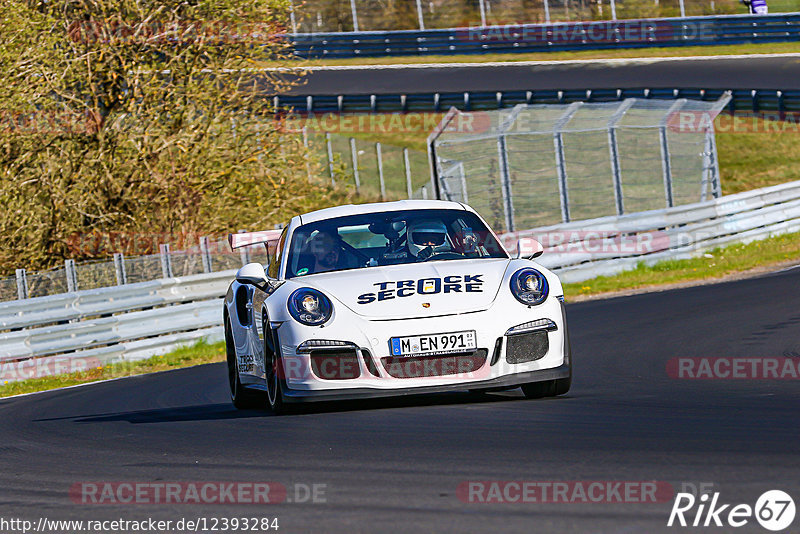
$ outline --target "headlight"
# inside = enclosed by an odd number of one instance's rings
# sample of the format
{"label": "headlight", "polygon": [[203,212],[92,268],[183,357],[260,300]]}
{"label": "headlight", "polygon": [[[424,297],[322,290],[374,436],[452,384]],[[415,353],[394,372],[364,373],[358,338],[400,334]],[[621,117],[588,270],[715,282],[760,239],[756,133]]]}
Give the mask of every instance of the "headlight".
{"label": "headlight", "polygon": [[547,281],[544,275],[536,269],[530,268],[523,268],[512,275],[510,282],[511,291],[520,302],[527,305],[536,305],[541,303],[548,297],[549,287]]}
{"label": "headlight", "polygon": [[311,326],[317,326],[322,324],[329,320],[331,316],[333,308],[331,301],[323,294],[315,289],[307,288],[302,288],[293,292],[288,300],[288,308],[290,313],[294,319],[303,324]]}

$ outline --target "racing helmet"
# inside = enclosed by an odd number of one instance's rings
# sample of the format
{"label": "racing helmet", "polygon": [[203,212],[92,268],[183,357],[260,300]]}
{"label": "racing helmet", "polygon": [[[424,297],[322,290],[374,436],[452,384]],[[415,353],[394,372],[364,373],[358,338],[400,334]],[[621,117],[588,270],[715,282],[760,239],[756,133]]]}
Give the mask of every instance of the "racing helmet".
{"label": "racing helmet", "polygon": [[421,251],[429,247],[433,250],[446,244],[447,242],[447,229],[444,223],[440,221],[427,221],[423,220],[410,223],[407,230],[407,241],[409,250],[414,256],[418,256]]}

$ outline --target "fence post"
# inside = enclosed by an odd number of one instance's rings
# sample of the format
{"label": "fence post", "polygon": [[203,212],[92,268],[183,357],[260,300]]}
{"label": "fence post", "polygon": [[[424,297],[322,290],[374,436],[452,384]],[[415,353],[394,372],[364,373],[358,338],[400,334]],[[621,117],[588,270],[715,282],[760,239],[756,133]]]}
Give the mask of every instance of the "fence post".
{"label": "fence post", "polygon": [[616,134],[617,124],[630,107],[635,103],[635,99],[630,98],[623,101],[610,118],[607,124],[609,151],[614,188],[614,192],[617,215],[624,215],[624,204],[618,146]]}
{"label": "fence post", "polygon": [[289,4],[290,10],[290,19],[292,30],[292,34],[295,35],[297,34],[297,28],[293,2],[290,0]]}
{"label": "fence post", "polygon": [[330,132],[326,132],[325,137],[326,135],[326,141],[327,153],[329,172],[331,180],[332,185],[335,185],[334,170],[333,155]]}
{"label": "fence post", "polygon": [[673,103],[659,122],[659,135],[661,151],[662,165],[662,174],[664,183],[666,206],[669,208],[674,206],[674,200],[671,161],[671,155],[669,149],[667,125],[673,113],[677,112],[686,102],[686,99],[678,99]]}
{"label": "fence post", "polygon": [[485,28],[487,24],[486,15],[485,0],[479,0],[479,4],[481,20],[481,26]]}
{"label": "fence post", "polygon": [[353,23],[353,30],[354,32],[358,32],[359,30],[355,0],[350,0],[351,11],[352,15]]}
{"label": "fence post", "polygon": [[416,0],[417,13],[418,17],[419,29],[424,31],[425,27],[424,26],[423,11],[421,3],[421,0]]}
{"label": "fence post", "polygon": [[379,179],[381,200],[386,200],[386,196],[385,183],[383,171],[382,152],[381,142],[376,142],[375,146],[376,150],[377,168]]}
{"label": "fence post", "polygon": [[26,270],[24,269],[16,269],[16,279],[18,298],[20,300],[24,300],[29,298],[29,291],[27,279]]}
{"label": "fence post", "polygon": [[684,1],[685,0],[679,0],[680,12],[680,16],[685,19],[686,15]]}
{"label": "fence post", "polygon": [[67,292],[74,292],[78,289],[76,269],[74,260],[68,258],[65,262],[65,273],[67,285]]}
{"label": "fence post", "polygon": [[124,257],[123,253],[114,253],[113,258],[115,270],[117,285],[123,285],[127,284],[127,278],[125,266],[124,261]]}
{"label": "fence post", "polygon": [[558,179],[562,218],[562,222],[566,223],[570,221],[569,195],[567,181],[567,174],[565,162],[563,138],[562,133],[563,128],[581,105],[581,102],[576,102],[569,105],[559,119],[555,122],[553,131],[554,141],[554,146]]}
{"label": "fence post", "polygon": [[617,20],[616,9],[615,0],[610,0],[610,4],[612,16],[612,20],[616,21]]}
{"label": "fence post", "polygon": [[548,25],[550,22],[550,17],[549,4],[548,0],[544,0],[544,7],[545,21]]}
{"label": "fence post", "polygon": [[407,189],[408,198],[411,199],[413,195],[412,186],[410,166],[410,162],[409,158],[408,149],[404,147],[403,150],[403,154],[405,173]]}
{"label": "fence post", "polygon": [[159,244],[159,252],[161,264],[162,272],[162,278],[166,279],[168,278],[172,278],[172,268],[170,258],[170,249],[169,244]]}
{"label": "fence post", "polygon": [[712,178],[711,179],[712,193],[715,198],[720,198],[722,195],[719,165],[717,154],[717,150],[715,138],[715,133],[712,127],[706,133],[707,140],[709,147],[709,156],[711,159],[710,166]]}
{"label": "fence post", "polygon": [[459,162],[458,166],[459,168],[460,178],[462,193],[462,199],[463,203],[468,204],[468,195],[466,177],[463,162]]}
{"label": "fence post", "polygon": [[353,170],[356,192],[358,195],[360,188],[360,179],[358,167],[358,158],[356,142],[355,138],[351,137],[349,140],[351,152],[351,158]]}
{"label": "fence post", "polygon": [[515,232],[514,211],[512,197],[509,168],[508,163],[508,156],[506,144],[506,139],[505,135],[500,135],[497,142],[498,150],[498,156],[501,185],[501,190],[503,202],[503,206],[506,228],[507,232]]}
{"label": "fence post", "polygon": [[210,251],[209,246],[209,239],[206,235],[199,238],[199,243],[202,261],[203,269],[203,273],[212,273],[212,264]]}
{"label": "fence post", "polygon": [[303,144],[306,151],[304,155],[306,171],[308,180],[311,181],[312,177],[311,168],[309,158],[309,143],[307,129],[305,125],[302,129]]}

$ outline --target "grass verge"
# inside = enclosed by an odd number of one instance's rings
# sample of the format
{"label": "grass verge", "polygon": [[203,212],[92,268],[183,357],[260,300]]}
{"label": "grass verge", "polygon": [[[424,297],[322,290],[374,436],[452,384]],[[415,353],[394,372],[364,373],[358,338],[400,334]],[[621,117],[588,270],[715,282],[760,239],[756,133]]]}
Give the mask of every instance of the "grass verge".
{"label": "grass verge", "polygon": [[174,369],[208,363],[224,361],[225,357],[224,341],[211,344],[201,341],[193,345],[179,348],[169,353],[134,362],[122,362],[72,373],[33,378],[13,382],[4,380],[0,387],[0,398],[21,394],[48,390],[92,382]]}
{"label": "grass verge", "polygon": [[[315,59],[298,61],[298,66],[321,66],[418,64],[435,63],[469,63],[576,60],[669,57],[709,56],[718,55],[740,55],[790,53],[800,52],[800,43],[794,42],[766,43],[731,45],[718,45],[674,47],[623,48],[602,50],[514,53],[446,55],[404,56],[337,59]],[[264,67],[281,66],[286,67],[285,63],[279,65],[263,61],[260,65]]]}
{"label": "grass verge", "polygon": [[682,260],[666,260],[650,266],[640,263],[635,269],[623,272],[613,276],[603,276],[577,283],[563,284],[567,298],[573,297],[592,296],[629,290],[637,290],[656,289],[660,287],[691,282],[721,280],[736,275],[766,271],[773,267],[795,261],[800,262],[800,233],[792,233],[773,237],[747,244],[737,244],[714,249],[697,258]]}

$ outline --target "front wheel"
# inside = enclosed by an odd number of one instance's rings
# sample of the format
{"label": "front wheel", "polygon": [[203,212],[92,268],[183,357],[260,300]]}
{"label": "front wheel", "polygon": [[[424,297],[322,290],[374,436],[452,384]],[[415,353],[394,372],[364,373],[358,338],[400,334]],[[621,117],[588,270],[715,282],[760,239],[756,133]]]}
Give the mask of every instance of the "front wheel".
{"label": "front wheel", "polygon": [[264,358],[267,389],[267,403],[270,410],[274,415],[281,415],[287,413],[288,409],[284,401],[283,387],[284,381],[280,356],[280,351],[277,336],[269,327],[268,321],[265,319],[263,323],[264,351]]}
{"label": "front wheel", "polygon": [[263,396],[255,392],[247,390],[242,384],[239,377],[238,360],[236,356],[231,329],[229,322],[226,319],[225,330],[226,353],[227,361],[228,379],[232,404],[239,410],[255,409],[263,407]]}

